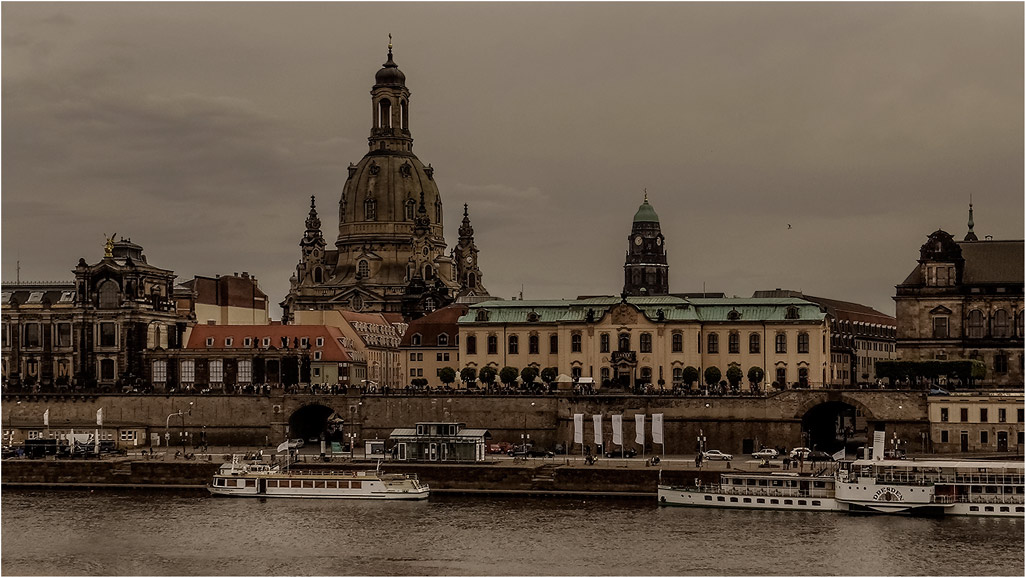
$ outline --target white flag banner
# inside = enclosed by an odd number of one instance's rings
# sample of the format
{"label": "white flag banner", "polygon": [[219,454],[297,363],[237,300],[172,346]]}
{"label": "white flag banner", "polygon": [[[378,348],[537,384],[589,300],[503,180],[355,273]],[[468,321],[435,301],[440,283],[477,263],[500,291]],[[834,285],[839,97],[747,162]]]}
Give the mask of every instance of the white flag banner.
{"label": "white flag banner", "polygon": [[645,443],[645,424],[646,414],[635,414],[635,428],[636,432],[635,437],[635,442],[643,446]]}
{"label": "white flag banner", "polygon": [[840,461],[845,460],[846,456],[846,453],[845,448],[841,448],[840,450],[832,455],[833,460],[836,461]]}
{"label": "white flag banner", "polygon": [[286,440],[285,441],[278,445],[277,448],[277,452],[283,452],[289,449],[289,442],[290,441]]}
{"label": "white flag banner", "polygon": [[103,426],[103,408],[101,408],[97,410],[96,417],[96,424],[99,426]]}
{"label": "white flag banner", "polygon": [[574,443],[579,444],[583,444],[583,414],[574,414]]}
{"label": "white flag banner", "polygon": [[612,424],[613,432],[612,443],[618,445],[622,446],[623,444],[622,419],[622,415],[612,415]]}
{"label": "white flag banner", "polygon": [[604,445],[603,438],[602,415],[598,414],[594,415],[593,414],[594,434],[595,444]]}
{"label": "white flag banner", "polygon": [[877,460],[881,460],[884,458],[885,440],[885,431],[874,431],[872,451],[873,451],[872,459]]}
{"label": "white flag banner", "polygon": [[43,414],[43,422],[44,426],[49,426],[49,409],[46,409]]}
{"label": "white flag banner", "polygon": [[663,414],[652,414],[652,433],[653,443],[664,444],[663,429]]}

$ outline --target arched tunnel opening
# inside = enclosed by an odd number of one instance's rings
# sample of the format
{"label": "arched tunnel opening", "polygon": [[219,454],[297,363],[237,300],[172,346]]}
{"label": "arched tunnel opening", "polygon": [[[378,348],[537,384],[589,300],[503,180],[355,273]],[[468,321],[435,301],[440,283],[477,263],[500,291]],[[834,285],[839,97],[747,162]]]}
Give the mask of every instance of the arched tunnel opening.
{"label": "arched tunnel opening", "polygon": [[867,436],[867,422],[864,416],[859,415],[856,406],[841,402],[827,402],[815,406],[808,410],[802,419],[802,442],[809,448],[833,453],[842,448],[846,448],[848,455],[852,455],[859,447],[865,444]]}
{"label": "arched tunnel opening", "polygon": [[289,417],[289,437],[293,439],[302,439],[308,442],[319,441],[322,434],[327,441],[341,440],[343,437],[342,426],[344,422],[341,416],[329,407],[318,404],[313,404],[298,409]]}

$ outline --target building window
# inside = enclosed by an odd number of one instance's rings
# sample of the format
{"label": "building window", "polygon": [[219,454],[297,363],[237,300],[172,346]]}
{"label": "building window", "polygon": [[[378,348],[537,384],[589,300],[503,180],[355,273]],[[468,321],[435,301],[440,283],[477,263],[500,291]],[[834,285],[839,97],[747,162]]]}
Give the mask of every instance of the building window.
{"label": "building window", "polygon": [[610,350],[610,337],[608,333],[601,333],[599,338],[600,346],[600,353],[608,353]]}
{"label": "building window", "polygon": [[1020,423],[1025,422],[1025,409],[1021,408],[1017,409],[1017,422]]}
{"label": "building window", "polygon": [[988,444],[988,431],[982,430],[984,431],[980,431],[980,444],[984,445]]}
{"label": "building window", "polygon": [[559,349],[559,340],[557,334],[552,334],[550,337],[550,354],[557,354]]}
{"label": "building window", "polygon": [[652,335],[649,333],[641,333],[639,338],[640,346],[640,353],[652,353]]}
{"label": "building window", "polygon": [[443,333],[438,336],[438,346],[448,346],[449,342],[449,338],[448,335]]}
{"label": "building window", "polygon": [[948,326],[948,318],[944,316],[942,317],[938,316],[933,318],[933,338],[942,339],[948,338],[949,333]]}
{"label": "building window", "polygon": [[993,327],[992,329],[994,338],[1007,338],[1011,336],[1010,318],[1006,310],[998,309],[993,315]]}
{"label": "building window", "polygon": [[986,408],[980,408],[980,422],[984,423],[988,422],[988,409]]}
{"label": "building window", "polygon": [[728,352],[731,354],[739,354],[740,349],[739,338],[739,333],[731,332],[728,336]]}
{"label": "building window", "polygon": [[41,347],[41,334],[40,325],[37,323],[30,323],[25,325],[25,339],[24,346],[28,348],[36,348]]}
{"label": "building window", "polygon": [[629,352],[631,345],[630,333],[620,333],[618,336],[618,350],[621,352]]}
{"label": "building window", "polygon": [[214,343],[214,339],[213,337],[210,337],[206,338],[205,343],[206,347],[212,347]]}
{"label": "building window", "polygon": [[787,351],[787,341],[785,333],[777,333],[775,339],[775,352],[778,354],[785,354]]}
{"label": "building window", "polygon": [[608,367],[602,367],[600,370],[600,374],[601,382],[604,383],[610,380],[611,372]]}
{"label": "building window", "polygon": [[805,332],[798,333],[798,354],[805,354],[809,353],[810,343],[809,335]]}
{"label": "building window", "polygon": [[223,361],[218,359],[219,360],[210,360],[209,367],[210,383],[223,383]]}
{"label": "building window", "polygon": [[679,386],[683,384],[683,368],[679,367],[674,367],[672,373],[672,378],[673,386]]}
{"label": "building window", "polygon": [[949,418],[949,409],[947,408],[941,408],[940,411],[940,421],[943,422],[948,422]]}
{"label": "building window", "polygon": [[948,443],[949,441],[949,431],[945,430],[941,430],[941,435],[940,442],[943,443]]}
{"label": "building window", "polygon": [[786,367],[777,367],[776,372],[776,383],[781,385],[786,384],[787,380]]}
{"label": "building window", "polygon": [[994,357],[994,372],[998,374],[1006,374],[1008,370],[1008,356],[1004,353],[997,353]]}
{"label": "building window", "polygon": [[118,287],[117,283],[111,280],[106,280],[101,282],[98,288],[98,308],[103,309],[113,309],[117,308],[119,304],[118,299]]}
{"label": "building window", "polygon": [[265,336],[262,340],[262,346],[267,349],[270,345],[270,338]]}
{"label": "building window", "polygon": [[376,221],[376,201],[371,198],[365,201],[365,216],[364,220],[369,221]]}
{"label": "building window", "polygon": [[967,321],[967,334],[968,338],[973,338],[977,339],[985,336],[984,326],[985,322],[984,315],[981,310],[975,309],[969,313]]}
{"label": "building window", "polygon": [[72,346],[72,340],[71,323],[58,323],[57,328],[57,347],[68,347]]}
{"label": "building window", "polygon": [[233,343],[233,339],[229,337],[225,339],[225,347],[232,347]]}
{"label": "building window", "polygon": [[539,354],[539,337],[536,335],[530,335],[528,340],[529,354],[534,355]]}
{"label": "building window", "polygon": [[166,361],[153,361],[152,366],[152,380],[156,383],[166,383]]}
{"label": "building window", "polygon": [[960,422],[968,422],[969,418],[968,417],[968,408],[961,408],[960,411]]}
{"label": "building window", "polygon": [[760,334],[756,333],[751,333],[749,336],[749,353],[754,354],[760,354]]}
{"label": "building window", "polygon": [[999,408],[998,411],[998,422],[1003,423],[1007,422],[1007,412],[1006,408]]}
{"label": "building window", "polygon": [[357,267],[357,277],[362,279],[369,278],[369,262],[366,260],[359,260]]}
{"label": "building window", "polygon": [[247,384],[252,382],[252,361],[248,360],[241,360],[238,362],[237,377],[237,382]]}
{"label": "building window", "polygon": [[182,384],[191,384],[195,382],[195,361],[191,360],[185,360],[181,362],[181,369],[180,374]]}
{"label": "building window", "polygon": [[512,335],[508,337],[508,354],[518,354],[518,336]]}
{"label": "building window", "polygon": [[418,333],[411,336],[411,345],[414,346],[421,346],[422,342],[422,338],[421,334]]}
{"label": "building window", "polygon": [[683,353],[683,337],[682,333],[677,332],[672,334],[672,353]]}
{"label": "building window", "polygon": [[651,383],[652,371],[650,367],[641,367],[641,374],[640,381],[644,383]]}
{"label": "building window", "polygon": [[576,333],[571,335],[571,352],[576,353],[580,353],[582,350],[582,338],[580,333]]}
{"label": "building window", "polygon": [[106,381],[114,380],[115,376],[115,363],[113,359],[102,359],[100,362],[100,379]]}
{"label": "building window", "polygon": [[324,344],[324,338],[322,337],[317,337],[316,340],[316,346],[318,347],[322,347]]}
{"label": "building window", "polygon": [[411,199],[406,202],[405,207],[405,217],[407,221],[414,221],[414,215],[415,205],[414,201]]}
{"label": "building window", "polygon": [[582,371],[581,367],[572,367],[571,372],[571,377],[575,380],[573,381],[579,380],[579,379],[582,375]]}
{"label": "building window", "polygon": [[100,347],[113,347],[117,346],[116,331],[116,325],[113,323],[100,323]]}
{"label": "building window", "polygon": [[497,336],[493,335],[487,336],[487,354],[492,355],[497,355]]}
{"label": "building window", "polygon": [[709,333],[707,337],[707,352],[710,354],[718,354],[718,333]]}
{"label": "building window", "polygon": [[315,351],[313,356],[313,360],[316,361],[320,361],[322,358],[322,352],[320,351]]}
{"label": "building window", "polygon": [[466,340],[466,351],[468,355],[475,355],[477,351],[477,338],[473,335],[469,335]]}

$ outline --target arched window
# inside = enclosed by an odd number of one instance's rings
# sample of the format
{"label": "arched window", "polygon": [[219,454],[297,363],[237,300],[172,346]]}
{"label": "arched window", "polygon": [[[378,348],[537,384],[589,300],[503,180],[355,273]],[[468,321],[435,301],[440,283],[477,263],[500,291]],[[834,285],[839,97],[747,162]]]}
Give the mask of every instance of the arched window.
{"label": "arched window", "polygon": [[475,335],[471,335],[466,338],[466,351],[468,355],[475,355],[477,352],[477,340]]}
{"label": "arched window", "polygon": [[518,354],[518,336],[514,335],[510,335],[508,338],[508,354]]}
{"label": "arched window", "polygon": [[373,198],[369,198],[365,200],[364,207],[365,211],[364,220],[371,221],[376,221],[376,202]]}
{"label": "arched window", "polygon": [[760,354],[760,334],[756,333],[750,333],[749,338],[749,353],[754,354]]}
{"label": "arched window", "polygon": [[366,260],[359,260],[357,267],[357,278],[369,278],[369,262]]}
{"label": "arched window", "polygon": [[400,114],[401,130],[408,130],[408,105],[404,99],[400,101]]}
{"label": "arched window", "polygon": [[641,333],[639,341],[640,341],[640,352],[644,353],[648,353],[652,352],[652,335],[649,333]]}
{"label": "arched window", "polygon": [[679,367],[674,367],[672,373],[672,380],[674,386],[679,386],[683,384],[683,368]]}
{"label": "arched window", "polygon": [[739,333],[731,332],[728,336],[728,352],[731,354],[739,354]]}
{"label": "arched window", "polygon": [[1011,336],[1010,321],[1007,311],[1003,309],[998,309],[993,315],[993,325],[992,332],[994,338],[1007,338]]}
{"label": "arched window", "polygon": [[157,348],[162,346],[162,331],[160,325],[153,325],[153,332],[152,339],[150,344],[150,348]]}
{"label": "arched window", "polygon": [[490,355],[497,355],[497,336],[493,335],[487,336],[487,353]]}
{"label": "arched window", "polygon": [[535,355],[539,353],[539,337],[536,335],[530,335],[528,340],[529,354]]}
{"label": "arched window", "polygon": [[414,346],[421,346],[422,344],[422,335],[418,333],[411,336],[411,344]]}
{"label": "arched window", "polygon": [[618,350],[621,352],[629,352],[631,345],[630,341],[631,341],[629,333],[620,333],[618,336]]}
{"label": "arched window", "polygon": [[797,348],[798,346],[798,353],[802,353],[804,354],[809,353],[810,341],[808,333],[804,332],[800,332],[798,335]]}
{"label": "arched window", "polygon": [[466,284],[467,288],[472,288],[476,287],[477,282],[476,280],[476,276],[473,272],[469,272],[466,277]]}
{"label": "arched window", "polygon": [[718,334],[713,332],[708,334],[707,339],[707,353],[712,354],[717,354],[719,341],[718,340]]}
{"label": "arched window", "polygon": [[983,338],[985,335],[985,320],[983,312],[977,308],[969,312],[967,323],[967,334],[968,338]]}
{"label": "arched window", "polygon": [[442,205],[439,199],[438,201],[435,202],[435,224],[441,224],[442,220]]}
{"label": "arched window", "polygon": [[672,334],[672,353],[679,353],[683,352],[683,337],[682,333],[677,332]]}
{"label": "arched window", "polygon": [[577,333],[571,334],[571,352],[576,353],[582,352],[582,339],[581,334]]}
{"label": "arched window", "polygon": [[775,345],[776,353],[783,354],[787,352],[787,343],[786,334],[781,332],[782,333],[777,333],[775,340]]}
{"label": "arched window", "polygon": [[608,333],[600,333],[600,353],[610,353],[610,338]]}
{"label": "arched window", "polygon": [[323,277],[322,268],[318,267],[314,269],[314,282],[319,284],[323,282]]}
{"label": "arched window", "polygon": [[116,282],[108,279],[101,282],[98,288],[98,308],[105,309],[111,309],[118,308],[118,286]]}
{"label": "arched window", "polygon": [[434,271],[432,265],[425,265],[423,272],[423,278],[426,280],[432,280],[434,277]]}
{"label": "arched window", "polygon": [[379,128],[391,128],[391,104],[389,99],[382,99],[379,103]]}
{"label": "arched window", "polygon": [[405,203],[405,218],[409,221],[413,221],[415,217],[415,202],[411,199]]}

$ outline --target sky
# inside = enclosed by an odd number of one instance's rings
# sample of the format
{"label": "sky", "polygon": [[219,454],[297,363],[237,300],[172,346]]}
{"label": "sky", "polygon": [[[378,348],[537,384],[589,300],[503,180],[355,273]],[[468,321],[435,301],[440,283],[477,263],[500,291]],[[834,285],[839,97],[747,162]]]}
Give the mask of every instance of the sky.
{"label": "sky", "polygon": [[337,237],[337,208],[347,169],[367,152],[374,74],[386,60],[389,32],[394,38],[394,56],[410,90],[410,127],[419,159],[432,165],[445,206],[447,245],[454,247],[463,203],[469,204],[485,285],[493,296],[543,299],[620,293],[630,224],[646,190],[666,236],[671,292],[717,292],[749,298],[755,290],[782,288],[864,304],[893,315],[895,287],[915,268],[920,246],[937,228],[964,237],[971,197],[978,237],[1024,238],[1023,3],[511,3],[2,3],[2,279],[27,281],[71,281],[77,260],[100,261],[105,237],[115,232],[143,246],[150,264],[174,270],[179,279],[247,272],[255,276],[274,304],[283,300],[296,265],[311,194],[316,196],[328,245]]}

